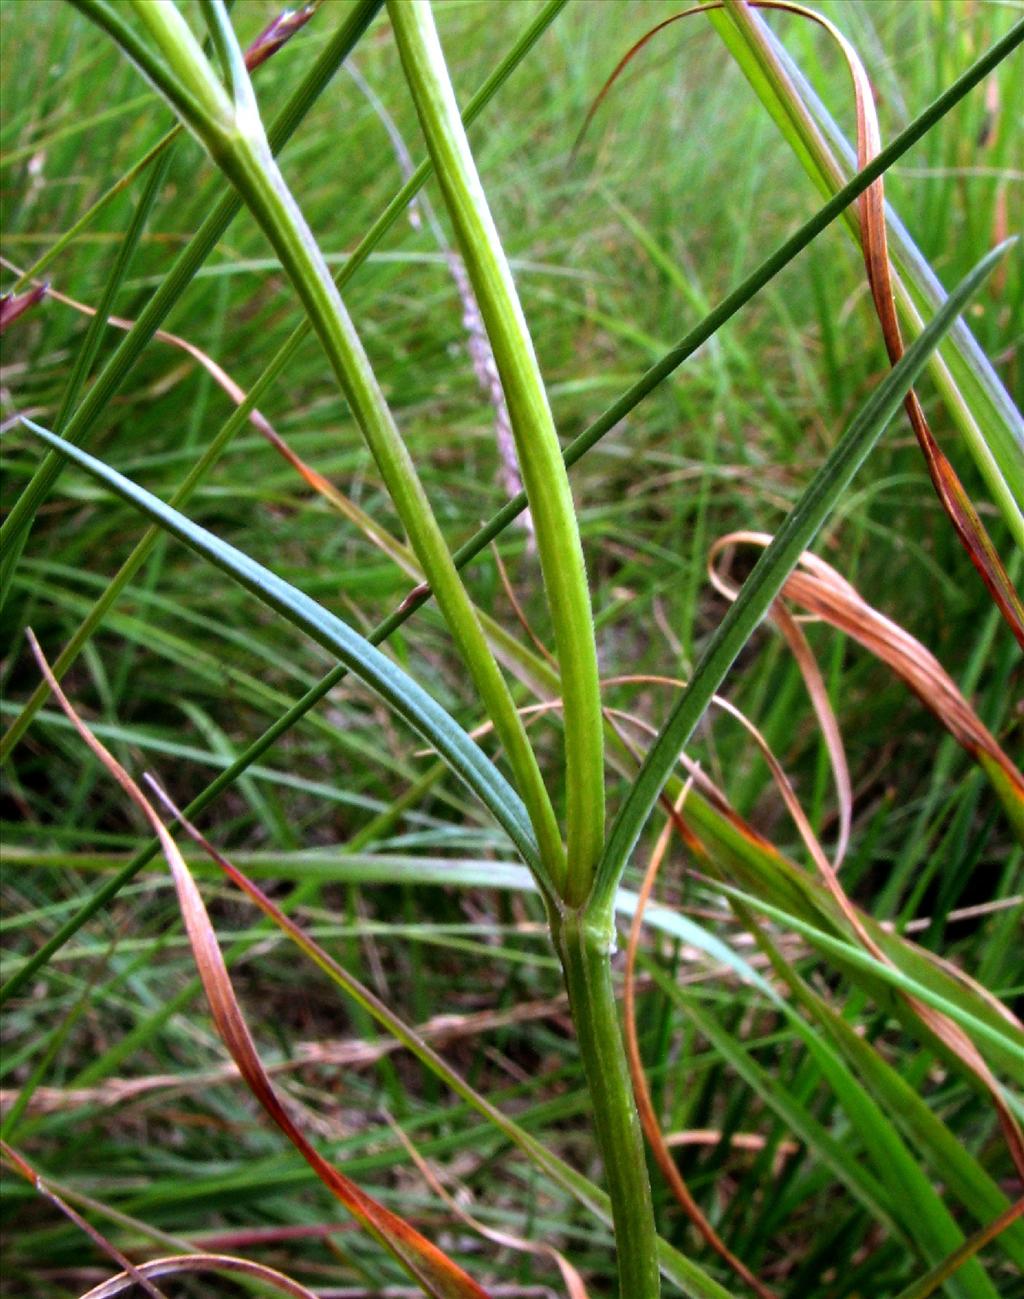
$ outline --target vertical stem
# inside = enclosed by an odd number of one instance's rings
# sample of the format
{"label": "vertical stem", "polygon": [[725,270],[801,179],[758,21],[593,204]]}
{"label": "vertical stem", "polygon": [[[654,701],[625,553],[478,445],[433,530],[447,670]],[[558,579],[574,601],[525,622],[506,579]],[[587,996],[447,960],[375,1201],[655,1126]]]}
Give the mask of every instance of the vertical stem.
{"label": "vertical stem", "polygon": [[621,1299],[659,1299],[658,1243],[644,1145],[617,1014],[610,964],[612,922],[596,924],[586,911],[565,909],[557,920],[555,935],[570,1000],[570,1005],[593,1107],[593,1117],[612,1206]]}
{"label": "vertical stem", "polygon": [[375,459],[433,593],[457,643],[505,750],[537,837],[541,858],[552,880],[564,870],[565,853],[555,816],[539,767],[507,685],[486,642],[479,620],[456,568],[408,450],[396,426],[359,337],[304,218],[268,150],[257,140],[241,136],[220,162],[274,246],[320,338],[336,376]]}
{"label": "vertical stem", "polygon": [[597,914],[584,908],[604,835],[603,732],[595,637],[583,556],[573,501],[540,370],[516,290],[463,127],[428,0],[389,0],[389,11],[404,68],[447,207],[493,349],[511,419],[525,490],[533,514],[544,582],[556,640],[564,703],[567,791],[567,872],[560,888],[562,903],[550,918],[563,969],[593,1107],[594,1120],[612,1204],[621,1299],[658,1299],[660,1288],[656,1232],[643,1141],[618,1021],[609,960],[614,931],[610,911]]}
{"label": "vertical stem", "polygon": [[603,729],[595,636],[582,547],[569,482],[539,366],[514,283],[469,146],[428,0],[390,0],[388,8],[404,68],[427,144],[494,353],[511,420],[523,480],[535,525],[537,544],[557,648],[564,704],[567,805],[567,872],[561,892],[568,904],[580,906],[587,896],[604,838]]}

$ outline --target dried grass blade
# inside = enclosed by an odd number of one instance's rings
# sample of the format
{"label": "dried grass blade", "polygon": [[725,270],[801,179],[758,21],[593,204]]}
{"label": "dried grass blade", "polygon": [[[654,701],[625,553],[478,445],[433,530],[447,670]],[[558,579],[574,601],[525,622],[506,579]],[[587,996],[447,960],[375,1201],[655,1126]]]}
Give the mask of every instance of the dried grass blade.
{"label": "dried grass blade", "polygon": [[145,817],[159,840],[172,875],[179,903],[200,976],[217,1029],[253,1095],[326,1186],[373,1238],[392,1254],[431,1299],[488,1299],[487,1294],[454,1262],[403,1219],[382,1206],[326,1160],[309,1143],[286,1110],[264,1068],[239,1007],[216,936],[197,887],[176,844],[138,785],[80,719],[51,672],[32,630],[27,631],[32,650],[54,696],[86,744]]}
{"label": "dried grass blade", "polygon": [[[1024,647],[1024,605],[962,483],[934,436],[916,393],[911,387],[904,400],[905,410],[921,449],[937,496],[960,540],[1020,644]],[[894,366],[905,352],[897,311],[887,239],[883,177],[879,177],[858,199],[861,222],[861,239],[868,281],[890,362]],[[858,167],[863,170],[881,151],[880,131],[870,83],[865,68],[853,47],[829,21],[811,11],[780,3],[780,7],[813,19],[831,35],[841,49],[853,81],[856,102]]]}
{"label": "dried grass blade", "polygon": [[[868,603],[836,569],[811,552],[804,552],[779,593],[851,637],[895,672],[914,692],[956,740],[992,777],[1013,825],[1020,831],[1024,824],[1024,777],[932,653],[906,630]],[[741,544],[767,547],[772,541],[771,534],[739,530],[716,540],[709,553],[709,572],[715,588],[732,600],[738,589],[715,564],[722,552]]]}
{"label": "dried grass blade", "polygon": [[138,1279],[125,1272],[101,1283],[82,1295],[79,1299],[113,1299],[135,1284],[146,1284],[146,1278],[210,1272],[228,1272],[250,1278],[295,1299],[318,1299],[313,1291],[272,1267],[230,1255],[210,1253],[195,1253],[155,1259],[140,1265],[135,1270]]}

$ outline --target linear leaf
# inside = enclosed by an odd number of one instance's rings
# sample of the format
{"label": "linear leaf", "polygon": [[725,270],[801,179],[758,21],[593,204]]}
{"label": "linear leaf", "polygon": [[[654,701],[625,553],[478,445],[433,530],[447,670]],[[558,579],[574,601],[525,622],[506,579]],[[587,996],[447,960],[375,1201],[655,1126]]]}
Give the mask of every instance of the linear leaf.
{"label": "linear leaf", "polygon": [[64,454],[137,509],[244,586],[258,598],[337,655],[350,671],[374,690],[433,747],[495,816],[531,868],[542,873],[536,842],[521,800],[497,769],[454,720],[421,686],[342,620],[295,587],[86,452],[26,419],[23,423],[58,453]]}
{"label": "linear leaf", "polygon": [[953,292],[927,328],[895,366],[856,415],[764,552],[713,636],[651,750],[612,827],[589,904],[598,912],[607,911],[619,879],[646,821],[678,757],[733,662],[766,613],[790,573],[892,418],[931,353],[1005,251],[1005,243],[984,258]]}

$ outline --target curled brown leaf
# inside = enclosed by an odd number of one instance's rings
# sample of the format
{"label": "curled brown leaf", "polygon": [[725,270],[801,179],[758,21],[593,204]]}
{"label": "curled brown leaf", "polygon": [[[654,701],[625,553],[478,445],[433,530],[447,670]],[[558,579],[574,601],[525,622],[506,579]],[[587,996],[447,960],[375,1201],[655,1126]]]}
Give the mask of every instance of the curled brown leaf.
{"label": "curled brown leaf", "polygon": [[[1007,785],[1024,801],[1024,778],[934,655],[905,629],[869,604],[837,570],[812,552],[805,552],[783,586],[779,599],[788,599],[850,636],[899,675],[965,750],[976,758],[985,755],[1005,774]],[[715,588],[732,600],[739,590],[717,563],[720,556],[742,544],[765,548],[772,540],[771,534],[744,530],[728,534],[715,541],[709,553],[709,573]]]}

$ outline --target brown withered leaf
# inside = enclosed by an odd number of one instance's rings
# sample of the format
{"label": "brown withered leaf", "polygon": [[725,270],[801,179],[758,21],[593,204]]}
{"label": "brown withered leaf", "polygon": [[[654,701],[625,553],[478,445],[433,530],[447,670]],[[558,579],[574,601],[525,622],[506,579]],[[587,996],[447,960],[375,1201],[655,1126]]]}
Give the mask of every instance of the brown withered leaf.
{"label": "brown withered leaf", "polygon": [[236,998],[214,930],[197,887],[177,845],[138,785],[78,716],[54,676],[31,630],[26,633],[40,668],[54,696],[86,744],[146,818],[158,838],[174,882],[180,908],[197,967],[216,1027],[251,1092],[325,1185],[374,1239],[389,1251],[431,1299],[488,1299],[487,1293],[452,1260],[403,1219],[380,1204],[320,1155],[297,1127],[262,1064]]}

